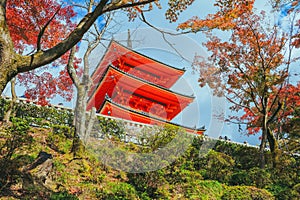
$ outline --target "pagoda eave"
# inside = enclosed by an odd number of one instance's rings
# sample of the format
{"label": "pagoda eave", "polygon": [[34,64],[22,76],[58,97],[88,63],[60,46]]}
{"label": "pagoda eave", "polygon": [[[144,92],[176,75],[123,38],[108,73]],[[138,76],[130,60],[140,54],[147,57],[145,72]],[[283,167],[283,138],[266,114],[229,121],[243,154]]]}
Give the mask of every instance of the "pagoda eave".
{"label": "pagoda eave", "polygon": [[104,102],[98,111],[100,114],[118,118],[137,122],[146,124],[155,125],[162,125],[167,124],[175,126],[178,126],[184,129],[189,133],[203,135],[205,129],[198,129],[185,126],[184,126],[167,121],[163,119],[158,118],[154,116],[149,115],[146,113],[139,112],[135,110],[133,110],[129,108],[118,104],[109,99],[106,98]]}

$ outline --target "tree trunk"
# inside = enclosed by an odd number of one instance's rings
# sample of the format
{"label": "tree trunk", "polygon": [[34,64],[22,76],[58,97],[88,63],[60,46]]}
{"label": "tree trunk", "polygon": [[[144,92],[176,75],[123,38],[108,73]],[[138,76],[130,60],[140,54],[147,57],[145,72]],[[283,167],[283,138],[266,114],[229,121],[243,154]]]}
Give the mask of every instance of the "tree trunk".
{"label": "tree trunk", "polygon": [[75,124],[76,134],[83,138],[83,136],[85,132],[86,113],[86,106],[85,99],[86,101],[84,87],[81,85],[80,84],[77,88],[77,94],[76,107],[75,120]]}
{"label": "tree trunk", "polygon": [[74,138],[72,147],[72,151],[74,155],[74,157],[78,157],[85,150],[84,146],[86,143],[92,129],[91,129],[94,123],[95,117],[95,109],[92,109],[88,118],[88,115],[86,111],[87,102],[88,90],[88,86],[86,86],[82,84],[80,84],[77,88],[77,97],[75,110],[74,117],[74,128],[75,126]]}
{"label": "tree trunk", "polygon": [[273,164],[273,168],[277,168],[276,167],[279,162],[280,152],[278,142],[269,127],[268,126],[267,132],[267,136],[270,147],[270,148],[272,155]]}
{"label": "tree trunk", "polygon": [[0,0],[0,95],[3,92],[7,84],[17,73],[17,68],[15,64],[14,65],[15,61],[16,55],[13,48],[13,44],[8,27],[6,21],[6,1],[4,0]]}
{"label": "tree trunk", "polygon": [[15,84],[16,80],[14,77],[11,81],[11,92],[12,98],[8,108],[4,116],[3,121],[5,123],[9,122],[11,114],[13,110],[14,106],[16,102],[16,98],[17,98],[15,90]]}
{"label": "tree trunk", "polygon": [[85,109],[83,113],[83,111],[84,91],[82,85],[78,85],[77,88],[77,95],[76,104],[74,112],[74,126],[75,128],[73,142],[72,146],[72,150],[71,150],[75,158],[76,157],[80,157],[84,150],[84,145],[82,142],[82,136],[84,132],[86,118],[85,111]]}
{"label": "tree trunk", "polygon": [[262,127],[262,135],[261,142],[259,150],[260,154],[260,167],[261,169],[265,168],[266,161],[265,160],[265,150],[267,138],[267,115],[265,114],[263,118]]}

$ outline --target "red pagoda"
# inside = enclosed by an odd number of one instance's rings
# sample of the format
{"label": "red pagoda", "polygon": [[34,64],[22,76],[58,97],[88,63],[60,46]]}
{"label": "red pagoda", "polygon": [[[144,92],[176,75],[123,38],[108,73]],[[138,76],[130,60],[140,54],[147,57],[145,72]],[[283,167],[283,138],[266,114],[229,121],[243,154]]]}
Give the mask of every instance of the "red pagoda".
{"label": "red pagoda", "polygon": [[[141,54],[120,44],[115,41],[111,41],[107,50],[96,69],[92,75],[92,86],[89,95],[87,110],[95,107],[98,113],[105,115],[147,124],[157,125],[170,124],[180,126],[171,122],[171,120],[190,104],[194,99],[194,97],[178,93],[170,90],[170,87],[184,74],[185,70],[176,68],[165,64]],[[195,129],[180,125],[189,132],[195,132],[203,135],[204,129]]]}

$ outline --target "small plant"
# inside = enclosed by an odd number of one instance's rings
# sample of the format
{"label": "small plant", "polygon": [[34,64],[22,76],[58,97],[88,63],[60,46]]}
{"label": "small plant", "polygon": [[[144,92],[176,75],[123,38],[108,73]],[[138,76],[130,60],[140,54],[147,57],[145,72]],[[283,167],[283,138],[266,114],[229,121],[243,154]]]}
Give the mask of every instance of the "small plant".
{"label": "small plant", "polygon": [[27,121],[19,118],[12,118],[12,124],[5,127],[5,132],[1,132],[0,138],[4,138],[5,142],[1,147],[0,145],[0,151],[4,158],[4,159],[9,160],[17,149],[23,147],[21,146],[32,144],[33,140],[32,136],[28,135],[28,132],[30,127]]}
{"label": "small plant", "polygon": [[54,193],[50,196],[50,200],[62,200],[60,199],[67,200],[78,200],[79,198],[73,195],[68,193],[69,192],[63,191],[65,192],[60,192]]}

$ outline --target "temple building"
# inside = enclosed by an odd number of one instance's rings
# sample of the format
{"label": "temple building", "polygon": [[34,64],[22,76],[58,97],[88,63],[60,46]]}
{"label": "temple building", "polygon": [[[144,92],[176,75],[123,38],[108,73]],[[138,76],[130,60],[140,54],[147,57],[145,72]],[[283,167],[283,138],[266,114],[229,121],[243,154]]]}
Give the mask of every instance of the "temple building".
{"label": "temple building", "polygon": [[178,93],[170,89],[183,74],[186,70],[176,68],[153,59],[146,56],[124,46],[117,42],[112,40],[110,44],[96,69],[92,75],[92,86],[89,92],[89,97],[87,111],[95,107],[98,113],[118,118],[129,120],[146,124],[157,125],[170,124],[183,127],[186,131],[203,135],[204,129],[198,129],[172,123],[171,121],[194,100],[194,96],[190,96]]}

